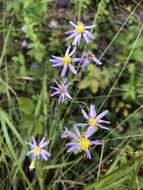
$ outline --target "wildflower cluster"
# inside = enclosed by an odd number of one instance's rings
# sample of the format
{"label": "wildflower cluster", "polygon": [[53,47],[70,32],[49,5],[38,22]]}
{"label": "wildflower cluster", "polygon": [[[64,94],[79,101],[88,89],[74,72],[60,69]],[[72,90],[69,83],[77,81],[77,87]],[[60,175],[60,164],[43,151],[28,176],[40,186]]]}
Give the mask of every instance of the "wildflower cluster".
{"label": "wildflower cluster", "polygon": [[88,115],[82,108],[81,111],[86,121],[85,123],[77,123],[73,126],[75,133],[70,130],[69,131],[66,127],[64,134],[61,136],[64,138],[70,138],[72,139],[71,142],[70,142],[65,145],[69,147],[70,148],[66,151],[68,152],[72,152],[76,150],[83,151],[86,153],[86,157],[91,160],[91,156],[90,149],[92,145],[101,145],[102,143],[102,141],[98,140],[91,140],[89,139],[96,131],[98,127],[104,129],[108,129],[106,130],[110,129],[102,125],[111,123],[102,119],[108,112],[108,110],[106,110],[98,115],[96,115],[95,105],[90,105],[89,111]]}
{"label": "wildflower cluster", "polygon": [[[67,47],[66,52],[61,56],[53,55],[49,61],[52,63],[52,67],[62,67],[61,74],[62,79],[61,82],[54,80],[56,86],[49,86],[53,91],[51,97],[59,95],[59,103],[63,103],[65,100],[65,98],[72,99],[68,89],[69,85],[67,82],[67,78],[65,78],[68,70],[72,72],[75,76],[77,73],[76,67],[73,65],[76,63],[82,63],[81,68],[86,68],[90,62],[92,62],[98,65],[103,65],[90,50],[86,52],[80,57],[75,57],[76,51],[82,41],[87,43],[95,37],[88,31],[96,26],[95,25],[87,26],[80,22],[76,24],[71,21],[69,23],[72,25],[73,29],[64,33],[70,36],[67,37],[68,40],[73,39],[71,46]],[[65,144],[67,148],[67,153],[76,151],[80,152],[84,152],[87,158],[91,160],[91,147],[102,144],[102,140],[96,140],[92,139],[92,135],[96,132],[97,128],[108,129],[105,125],[111,123],[102,118],[108,113],[108,110],[103,111],[102,113],[98,114],[96,112],[95,106],[91,104],[88,110],[88,113],[82,109],[81,110],[82,114],[85,119],[85,123],[76,123],[73,127],[73,131],[66,128],[63,134],[62,133],[62,138],[70,140],[71,141]],[[32,161],[30,167],[32,170],[35,166],[35,160],[40,158],[46,160],[52,155],[43,148],[48,145],[49,141],[47,141],[43,138],[38,144],[33,136],[32,139],[33,143],[26,143],[30,145],[31,149],[26,155],[32,155]]]}
{"label": "wildflower cluster", "polygon": [[[92,62],[98,65],[102,65],[102,64],[90,50],[86,51],[80,58],[74,57],[75,51],[76,53],[77,48],[80,44],[81,40],[85,41],[87,43],[92,39],[94,39],[94,37],[88,30],[93,28],[97,25],[86,26],[82,23],[80,22],[76,24],[75,25],[72,21],[68,22],[75,28],[71,30],[64,33],[69,35],[69,37],[67,37],[68,40],[74,38],[72,43],[73,47],[73,50],[71,46],[68,47],[64,55],[62,56],[55,56],[54,54],[50,60],[51,64],[52,62],[52,67],[62,67],[61,76],[63,79],[69,69],[75,76],[77,73],[77,71],[74,65],[74,63],[82,63],[82,66],[80,67],[84,68],[87,67],[90,62]],[[67,86],[69,86],[64,84],[66,83],[62,83],[62,91],[60,87],[59,90],[58,90],[53,87],[50,87],[55,90],[57,91],[50,95],[52,96],[57,95],[59,95],[59,103],[64,101],[66,95],[70,100],[71,98],[68,93],[65,94],[66,91],[67,93]],[[56,83],[57,85],[57,82]]]}

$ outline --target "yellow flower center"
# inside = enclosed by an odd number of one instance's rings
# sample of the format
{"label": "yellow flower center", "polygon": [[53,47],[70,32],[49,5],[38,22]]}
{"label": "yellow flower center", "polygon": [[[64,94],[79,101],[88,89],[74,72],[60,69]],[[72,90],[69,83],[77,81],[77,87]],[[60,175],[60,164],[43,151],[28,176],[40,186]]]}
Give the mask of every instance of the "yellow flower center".
{"label": "yellow flower center", "polygon": [[64,93],[65,91],[64,87],[60,87],[60,89],[59,89],[61,93]]}
{"label": "yellow flower center", "polygon": [[40,155],[41,151],[41,150],[40,146],[35,146],[34,150],[33,148],[33,153],[38,156]]}
{"label": "yellow flower center", "polygon": [[91,145],[89,140],[87,138],[83,137],[82,137],[79,142],[80,148],[82,150],[86,150],[84,151],[88,150],[89,146]]}
{"label": "yellow flower center", "polygon": [[76,31],[79,33],[83,33],[85,31],[85,27],[83,23],[80,23],[80,24],[76,26]]}
{"label": "yellow flower center", "polygon": [[70,62],[71,64],[71,58],[68,56],[64,56],[62,59],[65,65],[69,64]]}
{"label": "yellow flower center", "polygon": [[90,52],[88,52],[86,56],[87,56],[88,59],[92,59],[94,56],[94,54]]}
{"label": "yellow flower center", "polygon": [[94,126],[98,124],[95,118],[90,118],[88,119],[88,123],[90,126]]}

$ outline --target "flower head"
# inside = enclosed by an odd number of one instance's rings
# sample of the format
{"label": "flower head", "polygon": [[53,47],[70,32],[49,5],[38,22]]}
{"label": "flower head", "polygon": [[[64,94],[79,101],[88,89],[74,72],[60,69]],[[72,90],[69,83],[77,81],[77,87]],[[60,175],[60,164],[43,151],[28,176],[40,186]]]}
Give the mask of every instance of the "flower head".
{"label": "flower head", "polygon": [[67,130],[68,138],[69,136],[72,140],[72,141],[64,145],[68,147],[67,153],[68,152],[75,152],[73,151],[77,150],[85,152],[87,158],[90,159],[91,159],[91,156],[90,149],[92,145],[101,145],[102,143],[101,141],[97,140],[92,141],[88,138],[96,131],[92,129],[94,128],[89,128],[85,131],[82,133],[78,130],[80,129],[75,126],[74,127],[75,133],[71,132],[73,131]]}
{"label": "flower head", "polygon": [[32,155],[32,160],[35,160],[40,158],[45,160],[49,159],[47,158],[51,156],[51,154],[43,148],[50,143],[48,142],[50,141],[45,141],[45,138],[41,138],[43,139],[39,142],[39,144],[37,143],[34,137],[32,137],[32,143],[26,143],[30,145],[31,150],[26,154],[27,156]]}
{"label": "flower head", "polygon": [[55,82],[57,86],[58,87],[52,87],[54,86],[49,87],[52,88],[55,92],[52,93],[51,96],[59,95],[59,103],[62,102],[64,102],[66,96],[67,97],[70,99],[72,99],[72,98],[69,93],[68,90],[68,85],[66,84],[67,80],[65,78],[64,82],[63,82],[59,84],[55,79]]}
{"label": "flower head", "polygon": [[24,39],[21,44],[23,48],[27,47],[28,45],[28,43],[26,39]]}
{"label": "flower head", "polygon": [[89,51],[86,53],[85,54],[82,60],[83,65],[82,63],[82,68],[84,68],[92,62],[93,62],[98,65],[102,65],[102,64],[95,56],[91,51]]}
{"label": "flower head", "polygon": [[94,28],[95,26],[96,25],[86,26],[81,22],[80,22],[76,24],[71,21],[69,23],[75,28],[73,29],[64,33],[69,34],[69,37],[66,39],[70,39],[74,38],[73,43],[71,43],[75,46],[80,44],[81,37],[82,38],[83,38],[87,44],[91,39],[94,39],[94,36],[87,30]]}
{"label": "flower head", "polygon": [[110,122],[102,119],[108,112],[108,110],[103,111],[103,112],[98,115],[96,113],[95,106],[91,104],[89,109],[89,113],[87,114],[82,108],[81,111],[84,117],[87,121],[86,125],[90,127],[96,129],[94,128],[99,127],[103,129],[107,129],[107,130],[110,128],[105,127],[104,124],[110,124]]}
{"label": "flower head", "polygon": [[78,73],[77,72],[75,68],[72,64],[72,63],[77,62],[81,60],[80,58],[72,58],[72,56],[74,53],[76,49],[75,48],[70,52],[71,47],[68,47],[64,56],[59,57],[57,56],[52,56],[52,59],[49,60],[53,63],[52,67],[58,67],[63,66],[62,72],[61,73],[61,77],[64,77],[66,73],[68,68],[69,68],[72,73],[74,74]]}

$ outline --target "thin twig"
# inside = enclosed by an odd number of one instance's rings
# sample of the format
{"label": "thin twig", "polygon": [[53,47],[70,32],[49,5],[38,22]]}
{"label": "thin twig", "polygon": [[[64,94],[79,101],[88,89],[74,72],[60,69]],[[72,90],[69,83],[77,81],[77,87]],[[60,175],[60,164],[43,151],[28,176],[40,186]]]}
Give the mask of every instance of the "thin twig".
{"label": "thin twig", "polygon": [[99,180],[101,169],[102,162],[104,150],[104,140],[103,142],[101,152],[100,163],[99,161],[99,166],[97,174],[97,180]]}

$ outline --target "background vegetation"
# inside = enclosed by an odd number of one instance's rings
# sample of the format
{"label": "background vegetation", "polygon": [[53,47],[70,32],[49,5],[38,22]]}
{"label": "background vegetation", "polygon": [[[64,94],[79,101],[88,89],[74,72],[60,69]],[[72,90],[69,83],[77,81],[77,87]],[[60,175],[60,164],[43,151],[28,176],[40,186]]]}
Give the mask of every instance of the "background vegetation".
{"label": "background vegetation", "polygon": [[[1,50],[0,65],[0,173],[0,190],[17,189],[36,190],[53,189],[57,190],[61,189],[110,190],[139,190],[143,189],[143,110],[143,10],[143,5],[142,0],[119,0],[117,1],[111,0],[0,0],[0,46]],[[71,102],[66,102],[63,104],[58,104],[57,98],[53,98],[49,96],[51,92],[49,85],[52,84],[54,79],[60,79],[59,73],[59,69],[52,68],[49,59],[53,54],[62,54],[65,50],[69,43],[65,37],[64,32],[70,29],[69,20],[76,21],[80,19],[88,25],[94,23],[98,24],[93,33],[96,39],[88,45],[87,49],[90,48],[103,63],[102,68],[91,63],[85,72],[80,72],[74,77],[69,74],[70,88],[70,93],[73,98]],[[94,103],[99,111],[106,109],[110,110],[107,119],[111,121],[110,132],[100,130],[95,135],[95,139],[103,139],[104,143],[102,147],[98,147],[93,150],[93,160],[86,160],[82,155],[67,154],[64,145],[66,141],[60,138],[64,127],[71,127],[75,122],[84,121],[79,108],[87,108],[90,103]],[[24,141],[30,141],[32,135],[38,139],[43,136],[50,140],[50,144],[49,149],[53,156],[46,162],[39,161],[36,166],[35,170],[29,171],[30,158],[24,156],[28,150],[28,148]],[[82,49],[77,53],[80,55]]]}

